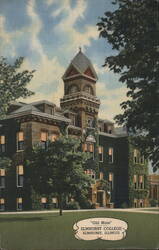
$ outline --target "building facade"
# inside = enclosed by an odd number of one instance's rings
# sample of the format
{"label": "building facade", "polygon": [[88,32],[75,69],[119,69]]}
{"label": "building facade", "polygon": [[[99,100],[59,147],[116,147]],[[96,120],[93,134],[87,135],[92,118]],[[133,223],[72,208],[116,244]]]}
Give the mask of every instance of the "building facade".
{"label": "building facade", "polygon": [[[39,206],[46,208],[49,203],[57,205],[56,197],[39,197],[27,184],[27,168],[24,164],[26,152],[39,142],[42,147],[46,146],[47,140],[55,140],[66,128],[68,135],[82,138],[83,144],[83,151],[92,153],[92,164],[98,165],[97,172],[89,165],[85,173],[91,176],[94,181],[91,188],[89,201],[96,207],[124,207],[128,206],[135,207],[143,207],[148,205],[147,162],[136,148],[135,150],[131,143],[131,139],[124,130],[118,131],[114,128],[114,124],[110,121],[106,119],[104,120],[99,118],[98,114],[100,106],[100,101],[96,95],[96,83],[98,78],[91,61],[80,51],[73,59],[66,70],[63,76],[64,88],[64,96],[60,100],[60,108],[48,101],[40,101],[28,104],[20,102],[15,102],[10,105],[6,118],[0,121],[0,154],[11,158],[13,163],[9,170],[6,170],[5,165],[0,166],[0,210],[26,210],[39,208]],[[107,182],[109,187],[105,188],[103,184],[103,179]]]}

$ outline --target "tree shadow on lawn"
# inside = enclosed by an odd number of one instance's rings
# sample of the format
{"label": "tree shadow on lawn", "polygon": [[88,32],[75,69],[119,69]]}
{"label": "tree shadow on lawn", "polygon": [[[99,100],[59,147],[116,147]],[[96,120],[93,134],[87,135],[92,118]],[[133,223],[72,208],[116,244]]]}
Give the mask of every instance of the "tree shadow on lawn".
{"label": "tree shadow on lawn", "polygon": [[[38,221],[49,220],[50,218],[51,217],[45,218],[47,217],[42,217],[38,216],[40,217],[9,217],[11,218],[7,217],[7,218],[2,217],[2,219],[0,216],[0,223],[11,222],[33,222]],[[58,217],[58,215],[52,215],[52,217]]]}

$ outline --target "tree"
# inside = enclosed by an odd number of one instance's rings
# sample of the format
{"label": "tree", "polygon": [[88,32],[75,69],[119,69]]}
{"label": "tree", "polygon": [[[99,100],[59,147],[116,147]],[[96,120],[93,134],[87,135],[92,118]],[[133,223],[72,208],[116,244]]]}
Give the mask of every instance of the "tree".
{"label": "tree", "polygon": [[100,36],[106,39],[112,45],[112,49],[117,51],[113,55],[106,58],[103,66],[107,66],[115,73],[119,73],[120,75],[119,82],[126,83],[128,90],[127,95],[129,99],[120,104],[123,110],[123,114],[119,114],[115,118],[119,125],[125,125],[130,133],[134,135],[134,144],[140,148],[142,153],[152,161],[153,165],[153,170],[156,171],[159,166],[159,14],[159,0],[115,0],[116,10],[111,12],[106,12],[97,25],[100,32]]}
{"label": "tree", "polygon": [[42,195],[49,194],[53,194],[57,196],[59,205],[60,215],[62,215],[63,203],[70,194],[72,198],[76,198],[77,194],[86,195],[91,183],[91,179],[84,172],[83,166],[89,155],[80,151],[80,142],[76,139],[69,137],[65,136],[61,136],[54,142],[49,141],[46,150],[39,146],[36,146],[28,159],[27,164],[30,170],[29,176],[31,185],[35,191]]}
{"label": "tree", "polygon": [[29,83],[33,76],[34,71],[30,71],[30,73],[28,70],[20,71],[20,68],[23,62],[23,58],[21,57],[17,59],[13,65],[8,64],[5,58],[4,57],[0,57],[0,119],[4,117],[6,114],[11,101],[15,101],[17,99],[21,97],[25,98],[33,94],[33,92],[28,90],[26,87],[28,83]]}

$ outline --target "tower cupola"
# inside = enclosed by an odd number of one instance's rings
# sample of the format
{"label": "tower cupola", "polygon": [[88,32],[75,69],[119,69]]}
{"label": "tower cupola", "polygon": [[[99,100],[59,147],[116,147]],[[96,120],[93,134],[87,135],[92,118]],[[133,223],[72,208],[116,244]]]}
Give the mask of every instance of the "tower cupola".
{"label": "tower cupola", "polygon": [[62,78],[64,82],[64,96],[60,101],[61,108],[64,110],[69,110],[75,112],[76,112],[77,116],[80,117],[80,122],[78,122],[78,123],[80,127],[84,127],[88,116],[90,120],[91,119],[94,119],[96,115],[97,116],[99,108],[100,102],[98,98],[96,96],[96,82],[98,79],[97,75],[93,66],[91,62],[85,54],[80,49],[79,51],[70,63],[64,74]]}

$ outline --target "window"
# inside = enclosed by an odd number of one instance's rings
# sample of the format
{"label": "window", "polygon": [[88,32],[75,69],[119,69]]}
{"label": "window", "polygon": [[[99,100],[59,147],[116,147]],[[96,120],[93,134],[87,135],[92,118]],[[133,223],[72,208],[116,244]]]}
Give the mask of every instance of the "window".
{"label": "window", "polygon": [[89,127],[93,128],[94,126],[94,120],[91,116],[91,119],[90,116],[87,120],[87,127]]}
{"label": "window", "polygon": [[4,211],[5,209],[5,199],[4,198],[0,198],[0,211]]}
{"label": "window", "polygon": [[21,211],[22,209],[22,198],[17,198],[17,210]]}
{"label": "window", "polygon": [[92,179],[95,179],[95,171],[91,169],[87,169],[85,172],[85,174],[89,175]]}
{"label": "window", "polygon": [[134,199],[134,207],[137,208],[137,199]]}
{"label": "window", "polygon": [[91,153],[91,158],[94,159],[94,144],[92,143],[87,143],[83,144],[83,150],[84,152],[88,152]]}
{"label": "window", "polygon": [[140,150],[134,149],[134,163],[137,164],[145,164],[145,160],[143,155],[140,155],[142,154],[138,151]]}
{"label": "window", "polygon": [[46,132],[41,132],[41,145],[43,149],[46,149],[47,145],[48,133]]}
{"label": "window", "polygon": [[0,169],[0,188],[5,188],[5,169]]}
{"label": "window", "polygon": [[2,135],[0,137],[0,153],[4,153],[6,150],[5,141],[5,137],[6,136]]}
{"label": "window", "polygon": [[114,183],[114,174],[113,173],[109,173],[109,180],[111,191],[113,189]]}
{"label": "window", "polygon": [[58,135],[56,134],[52,134],[54,133],[50,134],[49,138],[51,142],[52,141],[53,142],[57,140]]}
{"label": "window", "polygon": [[56,197],[52,198],[52,203],[54,208],[56,208],[58,205],[58,201]]}
{"label": "window", "polygon": [[99,146],[99,161],[102,162],[103,162],[103,147],[101,146]]}
{"label": "window", "polygon": [[100,174],[99,179],[102,180],[103,178],[103,172],[100,172]]}
{"label": "window", "polygon": [[90,85],[86,85],[84,88],[84,91],[92,95],[93,95],[93,90],[91,86]]}
{"label": "window", "polygon": [[114,161],[113,156],[113,148],[111,146],[108,150],[108,161],[109,163],[113,163],[113,159]]}
{"label": "window", "polygon": [[42,197],[41,200],[42,208],[44,209],[48,208],[46,207],[47,205],[47,201],[46,197]]}
{"label": "window", "polygon": [[145,164],[145,160],[143,155],[141,156],[140,157],[140,162],[141,164]]}
{"label": "window", "polygon": [[144,187],[144,186],[143,183],[144,185],[143,180],[143,176],[141,175],[140,174],[139,179],[138,188],[141,189],[145,188]]}
{"label": "window", "polygon": [[134,175],[133,180],[134,185],[134,189],[137,189],[137,175]]}
{"label": "window", "polygon": [[18,165],[16,169],[17,183],[17,187],[23,187],[24,178],[23,174],[24,175],[23,165],[19,165],[19,167]]}
{"label": "window", "polygon": [[24,133],[21,131],[17,133],[17,151],[23,151],[24,149]]}
{"label": "window", "polygon": [[71,120],[71,125],[75,126],[75,115],[74,114],[70,114],[70,117],[69,117]]}
{"label": "window", "polygon": [[139,201],[140,207],[143,207],[143,200],[140,199]]}
{"label": "window", "polygon": [[112,126],[108,126],[107,129],[107,131],[110,135],[112,132]]}
{"label": "window", "polygon": [[76,85],[72,85],[70,88],[70,94],[72,94],[78,92],[78,87]]}

